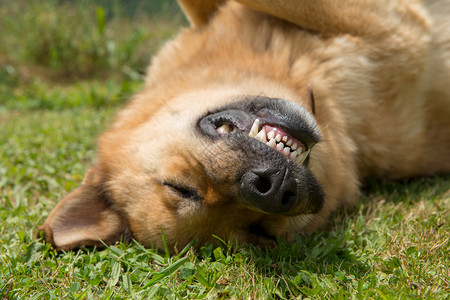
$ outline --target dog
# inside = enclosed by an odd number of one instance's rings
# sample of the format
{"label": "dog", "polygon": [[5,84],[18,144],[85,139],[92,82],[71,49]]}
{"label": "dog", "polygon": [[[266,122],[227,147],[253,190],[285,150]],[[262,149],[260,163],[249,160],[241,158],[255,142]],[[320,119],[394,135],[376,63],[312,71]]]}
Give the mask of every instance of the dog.
{"label": "dog", "polygon": [[55,207],[37,233],[59,250],[96,246],[134,239],[146,246],[164,249],[164,244],[174,252],[195,240],[200,245],[222,239],[270,247],[278,237],[290,241],[297,233],[316,231],[329,221],[332,211],[353,205],[357,199],[360,186],[368,176],[397,179],[450,172],[450,4],[449,0],[392,0],[388,1],[366,0],[317,1],[291,0],[179,0],[180,4],[190,23],[154,57],[149,68],[145,86],[117,116],[110,128],[99,139],[97,158],[81,185]]}

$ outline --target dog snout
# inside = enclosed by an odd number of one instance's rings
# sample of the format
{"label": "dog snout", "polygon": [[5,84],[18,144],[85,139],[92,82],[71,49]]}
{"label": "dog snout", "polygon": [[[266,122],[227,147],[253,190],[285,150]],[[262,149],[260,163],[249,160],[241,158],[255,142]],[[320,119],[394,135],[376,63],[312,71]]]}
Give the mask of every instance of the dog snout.
{"label": "dog snout", "polygon": [[266,169],[256,169],[248,171],[242,176],[240,188],[243,196],[250,204],[263,211],[269,213],[287,213],[297,204],[297,186],[294,178],[288,169],[264,168]]}

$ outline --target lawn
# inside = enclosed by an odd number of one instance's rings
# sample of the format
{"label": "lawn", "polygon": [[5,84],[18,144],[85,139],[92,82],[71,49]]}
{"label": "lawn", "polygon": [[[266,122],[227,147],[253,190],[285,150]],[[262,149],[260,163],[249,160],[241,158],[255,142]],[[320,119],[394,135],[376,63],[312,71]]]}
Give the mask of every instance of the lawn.
{"label": "lawn", "polygon": [[[8,1],[0,1],[0,121],[0,299],[141,299],[145,298],[268,299],[304,298],[321,299],[448,299],[450,292],[450,176],[417,179],[403,182],[388,182],[372,180],[362,192],[359,205],[352,210],[338,213],[323,232],[309,235],[299,235],[293,244],[280,242],[276,250],[229,244],[218,241],[218,246],[208,244],[198,251],[187,247],[176,256],[143,247],[137,243],[115,245],[103,250],[89,249],[58,253],[34,237],[34,231],[44,220],[56,203],[81,182],[85,172],[94,161],[96,138],[131,95],[142,87],[142,72],[154,51],[181,26],[186,24],[172,1],[147,6],[144,1],[94,1]],[[69,42],[67,36],[78,37]],[[85,21],[79,22],[80,16],[85,16]]]}

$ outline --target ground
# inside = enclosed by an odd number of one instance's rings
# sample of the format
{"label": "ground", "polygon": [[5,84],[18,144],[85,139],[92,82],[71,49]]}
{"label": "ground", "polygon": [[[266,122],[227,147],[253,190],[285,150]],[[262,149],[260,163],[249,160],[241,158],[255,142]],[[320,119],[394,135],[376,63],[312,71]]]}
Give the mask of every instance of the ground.
{"label": "ground", "polygon": [[[131,95],[142,86],[142,71],[155,49],[185,22],[175,6],[142,8],[144,1],[130,1],[132,8],[121,6],[126,1],[117,1],[114,8],[105,1],[83,1],[76,5],[61,1],[0,1],[0,139],[0,296],[5,299],[137,299],[145,298],[280,299],[288,298],[375,299],[447,299],[450,294],[450,175],[399,182],[370,181],[361,194],[359,205],[352,210],[335,214],[324,232],[298,237],[296,242],[289,244],[280,242],[277,249],[262,249],[250,246],[243,247],[218,241],[219,246],[207,245],[197,252],[188,247],[175,256],[144,248],[137,243],[119,244],[103,250],[91,249],[58,253],[34,238],[34,231],[44,220],[55,204],[78,185],[95,157],[96,138]],[[72,32],[87,32],[88,27],[92,29],[89,35],[81,34],[69,45],[65,39]],[[168,10],[165,14],[154,16],[151,9]],[[86,22],[78,22],[81,15],[89,17]]]}

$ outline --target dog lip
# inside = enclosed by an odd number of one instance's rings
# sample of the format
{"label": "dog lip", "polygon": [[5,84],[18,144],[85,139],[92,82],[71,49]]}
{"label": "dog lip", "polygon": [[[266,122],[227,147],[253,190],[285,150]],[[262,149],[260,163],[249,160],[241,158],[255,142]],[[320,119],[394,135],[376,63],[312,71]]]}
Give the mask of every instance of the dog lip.
{"label": "dog lip", "polygon": [[[245,122],[232,117],[221,117],[214,121],[214,128],[218,134],[222,136],[227,134],[239,132],[248,133],[251,129],[252,125],[256,119],[259,119],[260,121],[259,129],[266,127],[270,127],[270,129],[275,129],[281,133],[287,136],[295,142],[300,145],[306,146],[307,150],[308,149],[313,146],[314,143],[304,141],[305,135],[303,132],[295,130],[295,126],[281,120],[276,120],[273,118],[259,118],[255,116],[249,116],[249,118],[246,118]],[[230,125],[229,132],[221,132],[220,128],[225,125]]]}
{"label": "dog lip", "polygon": [[[315,144],[315,140],[309,133],[311,130],[297,130],[300,126],[286,116],[282,116],[280,112],[271,110],[265,108],[255,112],[233,108],[208,115],[198,121],[198,127],[202,133],[213,139],[223,138],[226,137],[242,141],[242,139],[251,139],[263,143],[274,151],[279,152],[288,161],[292,161],[301,166],[308,157],[310,148]],[[299,120],[297,123],[301,124],[303,120]]]}
{"label": "dog lip", "polygon": [[213,139],[241,133],[249,133],[255,119],[260,119],[260,128],[265,125],[269,125],[280,129],[288,134],[293,138],[299,141],[304,145],[306,149],[309,149],[315,144],[320,141],[320,134],[313,116],[301,106],[290,101],[280,99],[261,97],[255,97],[247,96],[248,100],[233,103],[208,113],[199,119],[197,123],[197,128],[204,134]]}

